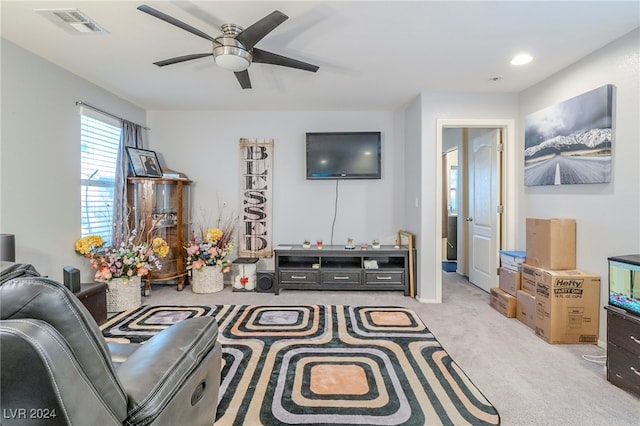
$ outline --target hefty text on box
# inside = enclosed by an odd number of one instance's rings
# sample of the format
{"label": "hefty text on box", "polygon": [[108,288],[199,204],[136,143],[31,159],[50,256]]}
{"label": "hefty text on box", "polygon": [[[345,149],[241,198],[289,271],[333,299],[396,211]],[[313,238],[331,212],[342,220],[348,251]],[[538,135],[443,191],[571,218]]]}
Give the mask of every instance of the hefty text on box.
{"label": "hefty text on box", "polygon": [[553,292],[555,296],[564,295],[583,295],[583,284],[584,280],[572,279],[558,279],[555,284]]}

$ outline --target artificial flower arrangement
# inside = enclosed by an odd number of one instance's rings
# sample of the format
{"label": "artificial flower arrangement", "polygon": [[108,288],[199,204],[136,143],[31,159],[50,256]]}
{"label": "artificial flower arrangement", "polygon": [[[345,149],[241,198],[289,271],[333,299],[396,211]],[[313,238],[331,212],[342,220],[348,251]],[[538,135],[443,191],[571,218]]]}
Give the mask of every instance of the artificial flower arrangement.
{"label": "artificial flower arrangement", "polygon": [[158,237],[143,239],[141,234],[133,230],[125,240],[111,247],[104,247],[103,239],[97,235],[89,235],[78,240],[75,244],[75,252],[89,259],[93,269],[96,269],[95,279],[108,281],[114,278],[130,278],[135,276],[144,277],[152,270],[161,270],[161,264],[159,259],[165,257],[169,251],[169,246],[163,238]]}
{"label": "artificial flower arrangement", "polygon": [[235,228],[235,221],[229,218],[225,220],[221,218],[218,218],[216,227],[208,228],[201,228],[196,231],[192,231],[192,235],[190,241],[185,248],[187,255],[187,269],[201,270],[205,266],[217,266],[223,273],[230,269],[231,262],[227,257],[233,253],[234,246],[233,235]]}

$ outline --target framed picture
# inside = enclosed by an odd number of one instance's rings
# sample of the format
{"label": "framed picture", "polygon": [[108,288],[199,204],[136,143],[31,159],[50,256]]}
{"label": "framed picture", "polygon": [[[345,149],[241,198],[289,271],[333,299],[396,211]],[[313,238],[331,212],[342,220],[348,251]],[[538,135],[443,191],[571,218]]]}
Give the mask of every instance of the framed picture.
{"label": "framed picture", "polygon": [[156,153],[153,151],[129,147],[126,147],[132,169],[135,175],[139,177],[163,177],[162,173]]}
{"label": "framed picture", "polygon": [[415,239],[415,235],[403,230],[399,230],[398,235],[398,239],[397,244],[401,247],[406,245],[408,249],[409,265],[409,273],[410,295],[411,297],[415,297],[416,292],[415,285],[415,280],[414,267],[415,262],[414,255]]}
{"label": "framed picture", "polygon": [[613,120],[614,85],[605,85],[598,88],[525,116],[524,184],[528,186],[607,183],[611,182],[612,166],[612,148],[614,143]]}

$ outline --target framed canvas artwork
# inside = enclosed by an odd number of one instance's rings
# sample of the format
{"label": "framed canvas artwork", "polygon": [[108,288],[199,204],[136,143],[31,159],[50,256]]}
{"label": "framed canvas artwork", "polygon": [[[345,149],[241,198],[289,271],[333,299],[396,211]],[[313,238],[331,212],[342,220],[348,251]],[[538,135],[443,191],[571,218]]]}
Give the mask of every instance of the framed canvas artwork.
{"label": "framed canvas artwork", "polygon": [[580,184],[606,183],[611,181],[613,135],[612,130],[614,85],[606,85],[533,113],[525,117],[524,184],[530,186]]}

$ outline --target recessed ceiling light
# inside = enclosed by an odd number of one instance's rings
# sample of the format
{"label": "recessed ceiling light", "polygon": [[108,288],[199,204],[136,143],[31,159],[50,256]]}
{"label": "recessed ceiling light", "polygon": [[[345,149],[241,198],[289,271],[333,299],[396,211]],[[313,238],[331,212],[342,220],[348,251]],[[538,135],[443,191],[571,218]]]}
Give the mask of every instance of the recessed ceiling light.
{"label": "recessed ceiling light", "polygon": [[523,65],[528,63],[532,61],[533,58],[530,55],[526,54],[519,54],[514,57],[510,62],[511,65]]}

